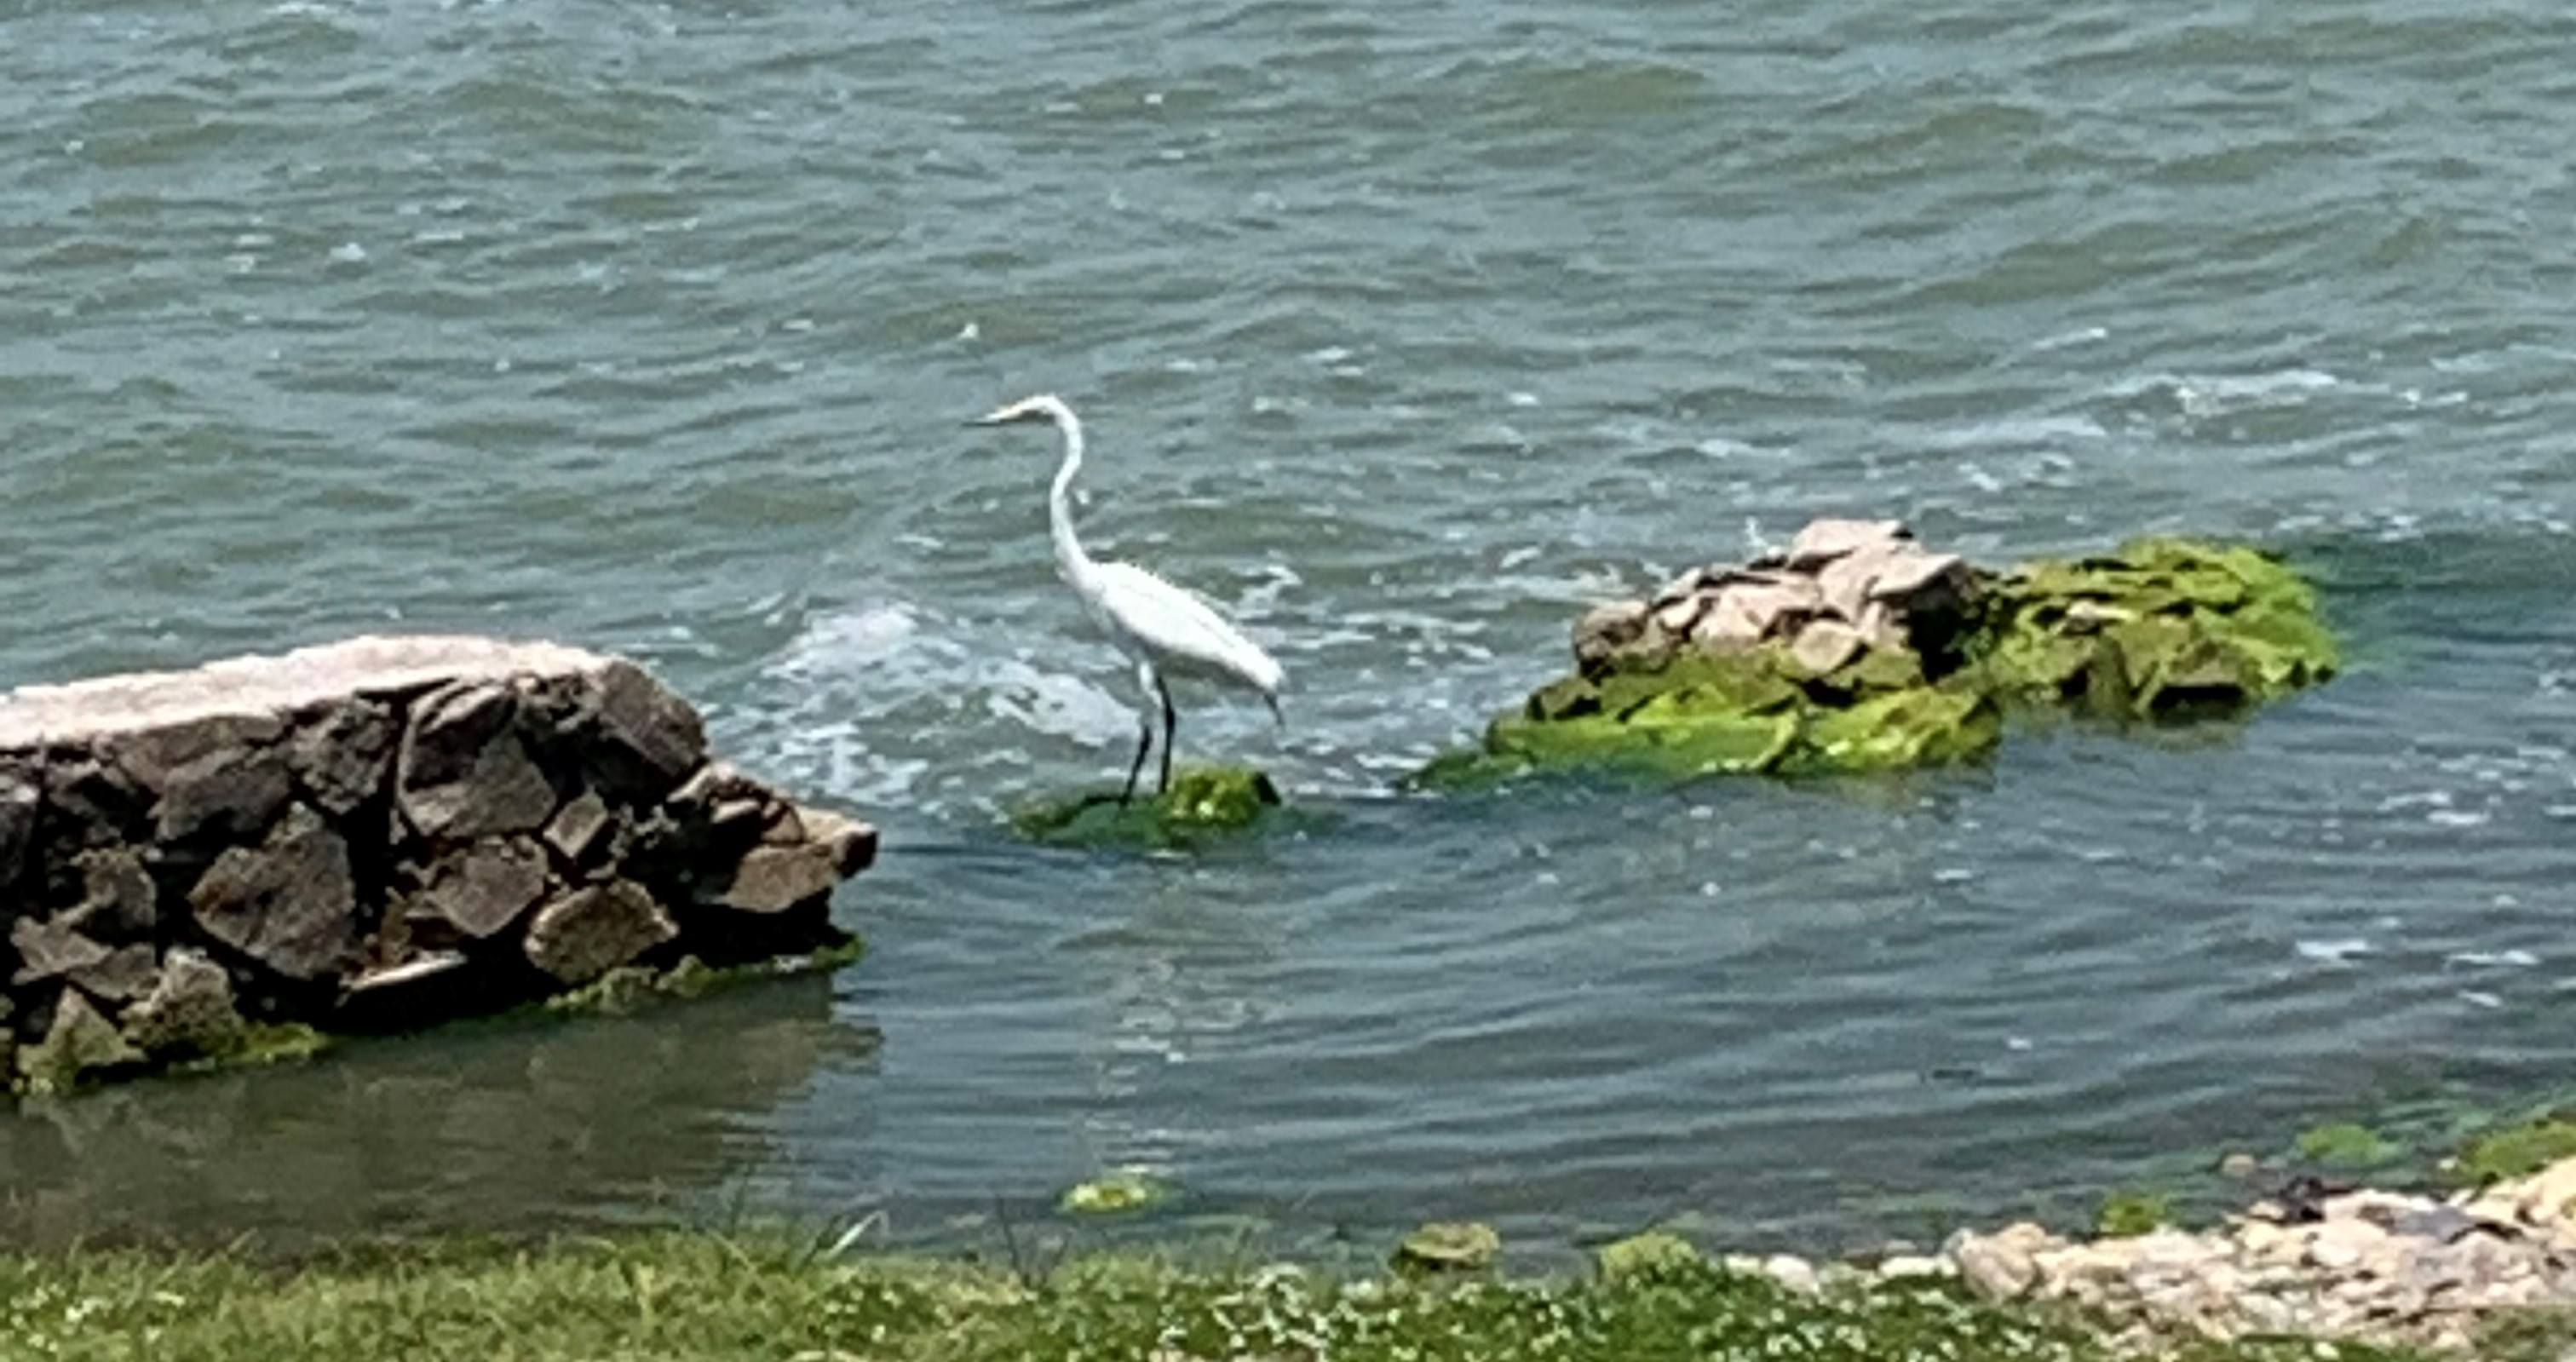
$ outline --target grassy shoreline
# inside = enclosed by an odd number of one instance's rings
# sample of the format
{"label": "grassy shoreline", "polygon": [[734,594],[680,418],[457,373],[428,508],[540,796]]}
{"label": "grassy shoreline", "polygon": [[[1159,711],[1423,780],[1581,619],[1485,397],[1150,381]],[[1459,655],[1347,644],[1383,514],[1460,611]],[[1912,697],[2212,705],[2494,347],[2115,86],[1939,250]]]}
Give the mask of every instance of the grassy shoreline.
{"label": "grassy shoreline", "polygon": [[[1691,1256],[1658,1255],[1573,1277],[1419,1279],[1386,1273],[1345,1278],[1282,1265],[1188,1265],[1157,1255],[1106,1254],[1067,1261],[1035,1276],[939,1258],[871,1253],[834,1255],[826,1242],[779,1231],[650,1230],[525,1242],[456,1238],[353,1245],[280,1263],[247,1253],[126,1250],[0,1255],[0,1357],[111,1362],[296,1362],[306,1359],[456,1358],[487,1362],[653,1359],[657,1362],[831,1362],[1048,1358],[1345,1360],[1754,1358],[2073,1362],[2164,1356],[2195,1362],[2263,1362],[2331,1357],[2347,1362],[2419,1358],[2412,1352],[2284,1339],[2137,1351],[2070,1310],[1976,1303],[1957,1283],[1927,1279],[1849,1283],[1810,1295]],[[2556,1356],[2498,1334],[2497,1359]]]}

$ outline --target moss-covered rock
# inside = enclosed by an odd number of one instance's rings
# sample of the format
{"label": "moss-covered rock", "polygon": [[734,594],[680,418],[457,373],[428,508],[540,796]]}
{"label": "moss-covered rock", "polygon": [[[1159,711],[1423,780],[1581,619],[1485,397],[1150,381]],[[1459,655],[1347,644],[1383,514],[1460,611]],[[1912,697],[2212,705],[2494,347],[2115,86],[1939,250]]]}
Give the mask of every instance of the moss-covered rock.
{"label": "moss-covered rock", "polygon": [[1116,1214],[1146,1209],[1168,1200],[1171,1191],[1168,1185],[1146,1173],[1136,1170],[1119,1170],[1069,1187],[1059,1199],[1059,1209],[1069,1214],[1088,1215]]}
{"label": "moss-covered rock", "polygon": [[1243,834],[1276,820],[1285,809],[1278,788],[1265,773],[1241,766],[1182,767],[1174,772],[1169,788],[1157,796],[1121,803],[1116,794],[1104,792],[1032,805],[1013,814],[1012,823],[1023,835],[1045,843],[1081,846],[1160,848],[1180,847]]}
{"label": "moss-covered rock", "polygon": [[1997,578],[1970,646],[1975,667],[1994,691],[2026,702],[2065,703],[2107,718],[2146,719],[2240,709],[2325,680],[2339,668],[2339,650],[2320,616],[2313,588],[2279,560],[2247,546],[2161,538],[2133,541],[2112,554],[2073,560],[2039,560]]}
{"label": "moss-covered rock", "polygon": [[805,953],[725,967],[709,966],[695,956],[685,956],[666,969],[630,965],[613,968],[587,984],[547,998],[542,1005],[544,1010],[564,1015],[625,1015],[664,1001],[697,998],[709,993],[767,979],[831,972],[864,957],[864,941],[853,934],[840,944]]}
{"label": "moss-covered rock", "polygon": [[2480,1186],[2530,1175],[2560,1160],[2576,1156],[2576,1111],[2555,1110],[2474,1136],[2464,1145],[2448,1171],[2453,1180],[2469,1185]]}
{"label": "moss-covered rock", "polygon": [[1599,1274],[1606,1281],[1644,1281],[1700,1267],[1706,1260],[1688,1240],[1668,1231],[1653,1230],[1629,1236],[1602,1246],[1594,1254]]}
{"label": "moss-covered rock", "polygon": [[1415,1274],[1469,1273],[1486,1270],[1498,1261],[1502,1246],[1501,1236],[1491,1226],[1478,1222],[1428,1222],[1404,1237],[1393,1252],[1390,1262],[1397,1271]]}
{"label": "moss-covered rock", "polygon": [[68,1092],[88,1074],[137,1065],[145,1058],[77,990],[65,990],[55,1006],[54,1015],[45,1035],[36,1045],[20,1047],[17,1056],[21,1082],[26,1092],[41,1094]]}
{"label": "moss-covered rock", "polygon": [[1659,777],[1735,774],[1803,775],[1922,767],[1980,759],[2000,742],[2007,710],[2038,704],[2126,722],[2232,712],[2328,678],[2339,664],[2335,641],[2319,617],[2313,589],[2279,561],[2249,547],[2149,538],[2093,558],[2036,561],[2002,574],[1981,573],[1917,547],[1899,526],[1823,521],[1799,542],[1819,545],[1739,568],[1694,570],[1653,598],[1596,609],[1577,624],[1577,670],[1535,691],[1518,710],[1494,719],[1476,748],[1442,755],[1407,781],[1414,788],[1459,790],[1547,768],[1624,768]]}

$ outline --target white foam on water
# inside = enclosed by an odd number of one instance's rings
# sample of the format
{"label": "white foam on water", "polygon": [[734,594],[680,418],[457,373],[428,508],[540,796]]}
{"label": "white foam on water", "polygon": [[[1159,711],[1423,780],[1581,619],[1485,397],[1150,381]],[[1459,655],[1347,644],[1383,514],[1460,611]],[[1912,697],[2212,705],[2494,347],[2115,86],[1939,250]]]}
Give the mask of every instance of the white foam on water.
{"label": "white foam on water", "polygon": [[2358,957],[2368,956],[2375,953],[2374,947],[2367,939],[2356,937],[2314,940],[2301,940],[2295,943],[2296,954],[2304,958],[2328,964],[2343,965]]}

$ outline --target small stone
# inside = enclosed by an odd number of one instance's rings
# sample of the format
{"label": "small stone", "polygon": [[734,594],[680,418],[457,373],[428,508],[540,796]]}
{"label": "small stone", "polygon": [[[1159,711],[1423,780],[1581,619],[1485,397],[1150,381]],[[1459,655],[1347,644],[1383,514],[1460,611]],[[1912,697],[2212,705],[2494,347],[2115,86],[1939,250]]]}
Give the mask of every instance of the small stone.
{"label": "small stone", "polygon": [[124,1010],[123,1033],[131,1043],[154,1055],[179,1049],[207,1053],[222,1050],[243,1032],[245,1025],[234,1005],[229,977],[223,968],[192,948],[174,947],[162,960],[157,981],[145,998]]}
{"label": "small stone", "polygon": [[543,894],[546,884],[546,860],[542,851],[526,837],[484,838],[443,855],[429,870],[426,883],[411,900],[405,915],[416,922],[427,920],[441,923],[469,939],[488,939],[514,924]]}
{"label": "small stone", "polygon": [[290,796],[286,759],[275,747],[218,749],[167,771],[154,815],[162,842],[182,843],[204,838],[240,839],[254,837],[266,828]]}
{"label": "small stone", "polygon": [[291,979],[319,979],[337,972],[354,954],[353,916],[356,898],[346,842],[307,807],[295,805],[258,847],[228,847],[190,890],[189,902],[199,924],[210,936]]}
{"label": "small stone", "polygon": [[768,820],[760,839],[768,845],[794,845],[814,840],[807,831],[801,814],[792,802],[782,799],[772,802],[768,810]]}
{"label": "small stone", "polygon": [[17,1059],[31,1090],[49,1093],[67,1092],[85,1072],[137,1063],[144,1057],[78,991],[67,991],[58,999],[48,1032],[40,1044],[22,1049]]}
{"label": "small stone", "polygon": [[2053,1240],[2041,1226],[2022,1221],[1989,1236],[1961,1235],[1948,1251],[1964,1282],[1977,1294],[1989,1300],[2009,1300],[2027,1293],[2040,1279],[2034,1251],[2049,1245]]}
{"label": "small stone", "polygon": [[1816,1268],[1805,1259],[1789,1254],[1774,1254],[1762,1262],[1762,1271],[1783,1288],[1795,1294],[1813,1296],[1821,1291],[1821,1283]]}
{"label": "small stone", "polygon": [[1478,1222],[1434,1222],[1425,1224],[1403,1238],[1392,1255],[1393,1265],[1401,1270],[1433,1272],[1474,1272],[1490,1267],[1499,1257],[1502,1246],[1500,1235],[1491,1226]]}
{"label": "small stone", "polygon": [[289,766],[316,807],[343,818],[385,789],[398,738],[394,715],[387,706],[366,699],[352,699],[335,705],[297,731],[289,746]]}
{"label": "small stone", "polygon": [[158,924],[158,889],[137,852],[127,847],[94,849],[80,853],[73,859],[84,888],[81,902],[63,914],[64,920],[85,934],[109,943],[150,940]]}
{"label": "small stone", "polygon": [[112,741],[116,764],[146,791],[166,794],[181,768],[263,748],[275,742],[283,733],[283,721],[271,714],[213,713],[120,734]]}
{"label": "small stone", "polygon": [[138,943],[117,948],[100,961],[67,971],[65,978],[86,994],[104,1005],[122,1004],[148,995],[158,981],[158,961],[154,948],[148,944]]}
{"label": "small stone", "polygon": [[1706,565],[1688,568],[1661,586],[1649,599],[1651,607],[1657,608],[1698,595],[1715,583],[1722,571]]}
{"label": "small stone", "polygon": [[584,863],[614,826],[615,819],[605,802],[596,791],[586,790],[564,804],[547,824],[543,834],[546,840],[566,861],[576,865]]}
{"label": "small stone", "polygon": [[2217,1166],[2217,1171],[2223,1176],[2239,1180],[2250,1179],[2260,1171],[2260,1162],[2253,1154],[2242,1152],[2232,1152],[2222,1157]]}
{"label": "small stone", "polygon": [[103,963],[110,954],[110,948],[81,934],[61,916],[50,919],[21,918],[11,926],[10,941],[22,963],[10,982],[20,985],[64,977],[75,971]]}
{"label": "small stone", "polygon": [[678,932],[670,918],[642,887],[623,879],[579,890],[546,904],[532,921],[525,946],[527,957],[540,969],[567,983],[583,983],[673,938]]}
{"label": "small stone", "polygon": [[1573,646],[1579,669],[1590,671],[1602,665],[1640,637],[1650,616],[1650,606],[1644,601],[1626,600],[1596,606],[1578,619],[1573,629]]}
{"label": "small stone", "polygon": [[1787,551],[1786,564],[1793,571],[1813,573],[1827,564],[1861,549],[1911,539],[1911,532],[1901,521],[1820,518],[1803,527]]}
{"label": "small stone", "polygon": [[816,842],[795,846],[757,846],[742,857],[733,876],[715,901],[726,907],[752,913],[775,913],[829,894],[842,878],[830,849]]}
{"label": "small stone", "polygon": [[1689,595],[1655,607],[1654,620],[1667,634],[1678,637],[1687,635],[1692,627],[1711,604],[1711,597],[1699,595]]}
{"label": "small stone", "polygon": [[598,673],[598,735],[605,749],[597,754],[604,782],[637,803],[655,799],[678,784],[705,760],[706,742],[702,721],[695,710],[637,665],[616,659]]}
{"label": "small stone", "polygon": [[1817,619],[1806,624],[1799,632],[1790,647],[1791,658],[1805,675],[1813,677],[1833,672],[1855,658],[1866,646],[1861,632],[1854,626],[1830,619]]}
{"label": "small stone", "polygon": [[454,839],[537,830],[555,812],[555,793],[513,727],[516,710],[515,694],[507,685],[485,682],[452,684],[422,701],[402,741],[397,770],[397,799],[408,823],[426,837]]}
{"label": "small stone", "polygon": [[468,964],[468,957],[461,952],[449,950],[431,950],[401,963],[370,969],[349,981],[345,992],[356,994],[399,988],[452,972]]}
{"label": "small stone", "polygon": [[826,848],[835,869],[843,877],[855,876],[872,865],[879,847],[879,833],[872,824],[823,809],[805,808],[798,816],[811,843]]}
{"label": "small stone", "polygon": [[1941,1257],[1918,1254],[1892,1254],[1880,1261],[1876,1270],[1880,1277],[1891,1280],[1945,1278],[1958,1275],[1955,1264]]}

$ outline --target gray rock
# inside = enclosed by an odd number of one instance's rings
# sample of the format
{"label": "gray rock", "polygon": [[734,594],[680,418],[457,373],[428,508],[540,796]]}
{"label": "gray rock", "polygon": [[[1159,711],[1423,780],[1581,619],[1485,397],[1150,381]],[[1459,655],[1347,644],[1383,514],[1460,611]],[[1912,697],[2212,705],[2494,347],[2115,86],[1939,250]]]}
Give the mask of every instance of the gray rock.
{"label": "gray rock", "polygon": [[162,772],[161,795],[154,812],[160,840],[168,845],[206,838],[243,839],[255,837],[272,822],[291,794],[285,754],[276,747],[218,749]]}
{"label": "gray rock", "polygon": [[807,808],[801,811],[801,819],[808,839],[829,851],[834,868],[844,877],[854,876],[872,865],[879,846],[879,832],[871,824],[826,810]]}
{"label": "gray rock", "polygon": [[772,801],[767,810],[767,822],[761,834],[761,842],[772,845],[794,845],[813,840],[797,807],[790,801],[780,799]]}
{"label": "gray rock", "polygon": [[152,797],[119,768],[89,758],[52,762],[45,767],[44,815],[38,826],[57,851],[126,844],[138,838]]}
{"label": "gray rock", "polygon": [[775,913],[829,894],[842,878],[830,849],[819,843],[809,843],[792,846],[759,845],[744,855],[729,883],[715,898],[716,903],[734,910],[757,913]]}
{"label": "gray rock", "polygon": [[543,835],[547,843],[568,862],[577,866],[587,862],[614,830],[616,819],[597,792],[585,790],[562,806],[545,827]]}
{"label": "gray rock", "polygon": [[38,1092],[61,1092],[69,1090],[85,1072],[136,1063],[144,1057],[79,992],[65,992],[57,1002],[47,1033],[39,1044],[23,1049],[17,1059],[31,1089]]}
{"label": "gray rock", "polygon": [[71,972],[103,963],[111,953],[109,947],[78,932],[61,916],[49,919],[21,918],[11,925],[10,941],[21,963],[10,981],[17,986],[65,977]]}
{"label": "gray rock", "polygon": [[356,897],[346,842],[309,808],[295,804],[259,846],[227,848],[202,875],[188,896],[196,921],[208,935],[290,979],[315,980],[334,975],[354,957],[356,942],[353,920]]}
{"label": "gray rock", "polygon": [[1911,547],[1889,556],[1869,586],[1868,598],[1906,606],[1923,597],[1938,594],[1948,597],[1963,596],[1970,588],[1972,573],[1964,559],[1955,554],[1935,553]]}
{"label": "gray rock", "polygon": [[122,1029],[129,1042],[154,1055],[178,1050],[204,1052],[219,1050],[240,1034],[245,1025],[235,1007],[229,976],[221,967],[196,950],[176,946],[162,959],[156,983],[146,997],[124,1010]]}
{"label": "gray rock", "polygon": [[2023,1222],[1990,1236],[1960,1235],[1948,1251],[1966,1285],[1984,1299],[2009,1300],[2029,1292],[2041,1277],[2033,1253],[2049,1242],[2049,1236],[2039,1226]]}
{"label": "gray rock", "polygon": [[123,847],[96,849],[80,853],[73,860],[84,890],[81,902],[62,916],[84,934],[109,943],[135,942],[149,939],[158,925],[158,889],[137,851]]}
{"label": "gray rock", "polygon": [[1573,629],[1573,645],[1578,667],[1588,671],[1607,664],[1621,650],[1639,638],[1650,615],[1650,607],[1643,601],[1623,600],[1594,607],[1578,619]]}
{"label": "gray rock", "polygon": [[274,714],[221,712],[195,715],[166,725],[142,727],[115,735],[112,745],[115,761],[144,790],[157,794],[166,792],[174,775],[181,769],[224,754],[249,752],[272,744],[283,734],[284,722]]}
{"label": "gray rock", "polygon": [[612,661],[597,673],[599,701],[597,721],[600,750],[593,754],[601,769],[601,777],[612,789],[640,802],[656,797],[673,788],[706,760],[706,741],[702,722],[695,710],[641,668],[621,659]]}
{"label": "gray rock", "polygon": [[67,980],[88,996],[103,1005],[114,1006],[145,997],[152,991],[159,977],[159,964],[154,946],[138,943],[115,949],[99,962],[70,969],[66,974]]}
{"label": "gray rock", "polygon": [[515,730],[516,698],[509,685],[466,681],[437,691],[421,702],[401,743],[396,795],[409,826],[426,836],[444,840],[538,830],[555,811],[555,793]]}
{"label": "gray rock", "polygon": [[488,939],[514,924],[545,892],[547,865],[543,851],[528,837],[484,838],[442,855],[431,867],[422,888],[411,899],[405,914],[415,922],[433,921],[468,939]]}
{"label": "gray rock", "polygon": [[1806,624],[1790,645],[1791,658],[1807,676],[1822,676],[1841,667],[1859,655],[1866,647],[1861,632],[1854,626],[1830,619],[1819,619]]}
{"label": "gray rock", "polygon": [[1820,518],[1802,528],[1785,555],[1786,566],[1795,571],[1813,573],[1853,552],[1912,539],[1911,532],[1901,521]]}
{"label": "gray rock", "polygon": [[385,789],[399,734],[394,714],[387,706],[367,699],[353,698],[328,707],[320,716],[305,723],[295,734],[288,748],[290,768],[311,802],[326,812],[343,818]]}
{"label": "gray rock", "polygon": [[565,983],[581,984],[674,938],[678,931],[672,920],[642,887],[623,879],[574,891],[540,908],[529,929],[524,951],[532,964]]}

